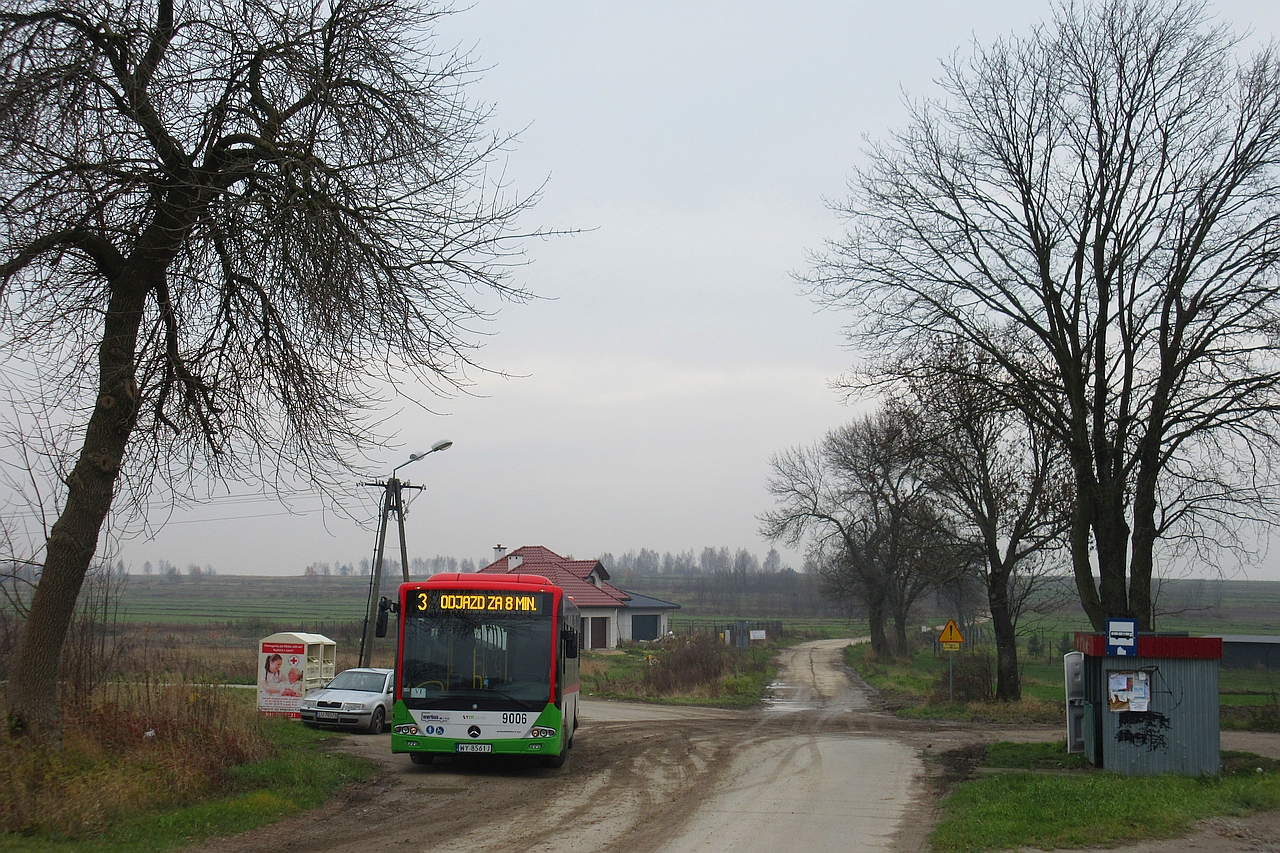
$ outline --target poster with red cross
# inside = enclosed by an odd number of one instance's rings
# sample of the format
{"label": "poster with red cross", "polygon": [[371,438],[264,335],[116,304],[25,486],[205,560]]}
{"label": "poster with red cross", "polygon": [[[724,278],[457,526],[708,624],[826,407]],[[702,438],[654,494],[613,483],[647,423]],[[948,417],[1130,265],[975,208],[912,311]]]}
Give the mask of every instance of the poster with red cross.
{"label": "poster with red cross", "polygon": [[259,661],[257,674],[258,688],[258,709],[261,713],[298,718],[300,701],[305,691],[303,682],[306,664],[306,645],[302,643],[264,642],[260,643]]}

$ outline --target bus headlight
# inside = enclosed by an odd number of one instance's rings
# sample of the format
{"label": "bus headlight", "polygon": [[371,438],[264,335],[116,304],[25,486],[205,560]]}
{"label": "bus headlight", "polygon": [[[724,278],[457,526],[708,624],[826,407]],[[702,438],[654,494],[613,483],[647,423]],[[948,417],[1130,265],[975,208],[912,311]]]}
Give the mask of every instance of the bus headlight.
{"label": "bus headlight", "polygon": [[553,728],[534,726],[531,732],[531,736],[535,738],[553,738],[556,734],[556,730]]}
{"label": "bus headlight", "polygon": [[393,727],[393,731],[395,734],[408,735],[418,735],[418,729],[416,725],[397,725]]}

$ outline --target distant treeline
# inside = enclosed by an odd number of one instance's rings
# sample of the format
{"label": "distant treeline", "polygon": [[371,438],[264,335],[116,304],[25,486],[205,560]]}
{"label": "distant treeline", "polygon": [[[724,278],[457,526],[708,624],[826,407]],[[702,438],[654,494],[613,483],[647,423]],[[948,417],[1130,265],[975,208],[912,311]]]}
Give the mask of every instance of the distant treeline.
{"label": "distant treeline", "polygon": [[850,608],[823,598],[819,593],[815,576],[785,564],[777,550],[771,548],[763,559],[744,548],[706,547],[699,553],[691,551],[661,553],[648,549],[628,551],[616,557],[606,552],[598,558],[610,574],[612,582],[624,589],[681,604],[685,615],[701,615],[769,617],[813,616],[835,618],[851,618],[856,615]]}
{"label": "distant treeline", "polygon": [[[659,552],[645,548],[627,551],[617,556],[607,551],[597,557],[610,574],[626,577],[663,576],[695,577],[768,575],[796,571],[784,563],[778,550],[771,548],[763,559],[745,548],[713,547],[707,546],[700,551]],[[411,557],[409,574],[414,577],[424,577],[439,573],[472,573],[492,562],[490,557],[475,559],[443,555],[431,557]],[[369,576],[373,565],[369,557],[356,561],[315,561],[301,568],[301,574],[309,576]],[[191,562],[183,570],[176,564],[163,559],[154,564],[148,560],[141,566],[140,573],[147,576],[156,575],[177,580],[183,575],[194,578],[216,575],[213,565],[199,566]],[[383,575],[401,574],[400,561],[389,554],[384,558]],[[139,567],[130,566],[128,571],[138,573]],[[125,572],[124,564],[120,563],[120,572]]]}
{"label": "distant treeline", "polygon": [[755,574],[772,574],[793,570],[784,564],[777,550],[771,548],[763,561],[744,547],[732,552],[728,547],[715,548],[707,546],[698,555],[693,551],[659,553],[650,549],[630,550],[616,557],[608,551],[597,558],[609,573],[630,576],[708,576],[732,574],[744,577]]}
{"label": "distant treeline", "polygon": [[[793,570],[783,562],[778,550],[771,548],[763,559],[744,548],[733,550],[727,547],[705,547],[699,554],[692,550],[680,552],[659,552],[645,548],[627,551],[617,556],[609,552],[602,553],[598,558],[610,575],[629,577],[640,576],[697,576],[774,574]],[[410,559],[410,575],[417,577],[447,572],[471,573],[491,563],[492,559],[487,557],[476,560],[443,555],[428,558],[414,557]],[[371,570],[371,560],[365,558],[355,563],[317,561],[305,567],[302,573],[308,575],[368,576]],[[389,554],[384,558],[383,573],[400,574],[400,561]]]}
{"label": "distant treeline", "polygon": [[[411,576],[422,577],[439,573],[452,572],[472,573],[488,562],[479,563],[467,558],[459,559],[452,556],[437,555],[430,558],[412,557],[409,562]],[[315,562],[304,568],[303,575],[369,576],[372,564],[368,558],[363,558],[358,563],[324,562]],[[384,556],[383,567],[384,576],[399,574],[401,570],[400,560]]]}

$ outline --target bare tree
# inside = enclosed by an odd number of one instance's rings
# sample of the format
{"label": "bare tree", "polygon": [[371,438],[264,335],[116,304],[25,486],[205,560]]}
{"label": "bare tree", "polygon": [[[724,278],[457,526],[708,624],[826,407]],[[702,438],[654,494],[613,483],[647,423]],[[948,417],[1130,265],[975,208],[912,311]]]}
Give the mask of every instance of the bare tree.
{"label": "bare tree", "polygon": [[1063,448],[1056,439],[992,391],[999,369],[990,360],[956,348],[934,348],[895,365],[903,389],[889,405],[909,425],[927,481],[940,507],[954,520],[961,547],[968,545],[986,594],[996,644],[998,700],[1015,702],[1021,698],[1017,646],[1017,620],[1047,572],[1055,565],[1047,553],[1064,546],[1074,502]]}
{"label": "bare tree", "polygon": [[1097,628],[1110,616],[1133,615],[1147,628],[1153,621],[1151,581],[1158,540],[1207,549],[1241,544],[1241,526],[1270,519],[1278,394],[1277,356],[1280,139],[1280,61],[1273,46],[1238,64],[1236,36],[1212,21],[1199,0],[1104,0],[1096,4],[1062,4],[1049,24],[1022,38],[1010,37],[943,67],[944,100],[916,103],[908,127],[870,151],[870,165],[854,177],[852,198],[838,207],[851,229],[817,261],[809,280],[818,299],[856,313],[848,332],[873,362],[921,351],[938,338],[983,354],[1001,368],[992,387],[1066,448],[1077,497],[1070,538],[1075,579],[1083,607]]}
{"label": "bare tree", "polygon": [[439,12],[423,0],[195,0],[176,11],[172,0],[0,0],[0,348],[8,362],[30,365],[26,390],[84,438],[57,473],[66,484],[43,548],[43,571],[14,661],[7,696],[10,730],[55,737],[57,657],[106,517],[161,486],[181,491],[210,478],[257,477],[268,489],[296,477],[322,487],[381,439],[370,413],[386,390],[410,378],[436,388],[461,382],[475,320],[484,318],[476,294],[523,297],[508,281],[514,218],[528,203],[510,196],[485,173],[504,140],[485,136],[485,115],[462,97],[469,72],[465,58],[431,53],[430,31]]}
{"label": "bare tree", "polygon": [[885,624],[892,618],[895,631],[893,648],[905,651],[910,610],[921,595],[963,570],[963,559],[954,548],[955,538],[936,511],[902,420],[882,411],[829,433],[819,447],[794,449],[775,456],[768,488],[780,506],[760,518],[762,535],[794,545],[807,541],[826,593],[842,601],[859,600],[867,607],[873,649],[880,655],[891,650]]}

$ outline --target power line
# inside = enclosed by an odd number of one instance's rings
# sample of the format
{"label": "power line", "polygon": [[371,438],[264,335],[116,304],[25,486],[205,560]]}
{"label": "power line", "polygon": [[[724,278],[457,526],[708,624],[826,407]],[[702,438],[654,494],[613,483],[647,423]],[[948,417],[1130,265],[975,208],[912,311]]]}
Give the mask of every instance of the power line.
{"label": "power line", "polygon": [[[141,507],[144,512],[164,511],[185,512],[195,511],[212,506],[222,507],[241,506],[264,503],[282,503],[280,497],[320,498],[312,492],[297,491],[276,496],[218,496],[197,500],[185,500],[179,503],[163,502],[146,502]],[[0,511],[0,515],[11,517],[25,516],[30,518],[41,517],[54,513],[55,509],[50,509],[48,513],[43,513],[33,509],[25,508],[8,511]],[[323,509],[323,506],[291,512],[287,511],[273,515],[293,514],[304,515]],[[273,514],[239,516],[244,518],[267,517]],[[184,521],[173,521],[168,523],[191,523],[202,519],[192,519]]]}
{"label": "power line", "polygon": [[304,517],[315,512],[315,510],[303,512],[293,512],[285,511],[273,513],[264,513],[248,515],[215,517],[215,518],[194,519],[172,520],[165,522],[165,526],[203,523],[234,520],[243,520],[287,516]]}

